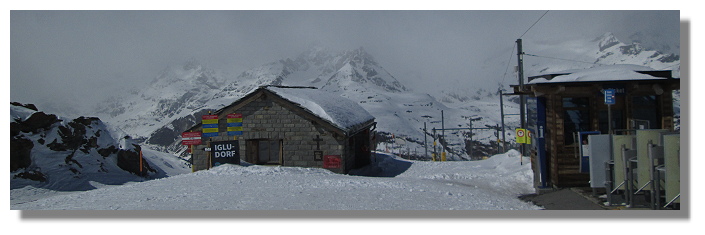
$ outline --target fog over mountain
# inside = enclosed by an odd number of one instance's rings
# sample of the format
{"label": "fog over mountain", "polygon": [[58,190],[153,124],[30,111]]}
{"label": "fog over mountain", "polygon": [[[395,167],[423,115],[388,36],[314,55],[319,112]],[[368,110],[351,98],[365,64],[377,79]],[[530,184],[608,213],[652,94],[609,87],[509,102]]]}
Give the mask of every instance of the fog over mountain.
{"label": "fog over mountain", "polygon": [[[419,11],[418,11],[10,11],[10,87],[12,101],[36,104],[40,109],[67,116],[96,115],[95,104],[106,97],[130,93],[132,89],[149,86],[154,77],[170,66],[179,66],[192,58],[221,75],[212,77],[224,80],[215,84],[228,85],[225,80],[232,79],[249,69],[284,58],[293,58],[314,45],[341,51],[363,47],[381,66],[407,89],[435,94],[450,90],[475,92],[480,89],[493,90],[500,84],[505,86],[517,82],[511,70],[516,62],[515,40],[522,36],[525,52],[538,55],[549,48],[575,40],[591,40],[609,31],[626,45],[636,41],[645,49],[680,55],[680,16],[678,11]],[[560,54],[542,55],[563,58],[573,58],[572,51],[562,47]],[[544,58],[526,57],[526,64],[546,63]]]}

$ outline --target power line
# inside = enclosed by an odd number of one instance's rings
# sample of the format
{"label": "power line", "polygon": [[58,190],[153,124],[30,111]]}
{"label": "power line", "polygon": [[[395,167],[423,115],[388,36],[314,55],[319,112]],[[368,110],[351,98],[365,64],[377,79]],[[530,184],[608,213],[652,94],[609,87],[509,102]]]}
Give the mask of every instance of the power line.
{"label": "power line", "polygon": [[[511,52],[510,51],[510,56],[508,61],[507,63],[507,67],[505,70],[505,72],[502,79],[502,85],[504,81],[505,80],[508,69],[510,67],[510,63],[513,56],[514,49],[516,49],[516,45],[515,43]],[[532,28],[550,11],[548,10],[532,24],[519,38],[521,38]]]}
{"label": "power line", "polygon": [[521,38],[535,25],[550,11],[547,10],[542,16],[527,29],[519,38]]}
{"label": "power line", "polygon": [[502,81],[500,84],[503,84],[504,80],[505,80],[508,69],[510,65],[511,60],[513,56],[514,50],[516,48],[516,44],[515,43],[511,51],[510,52],[509,61],[508,59],[507,65],[507,69],[506,67],[505,72],[503,76]]}

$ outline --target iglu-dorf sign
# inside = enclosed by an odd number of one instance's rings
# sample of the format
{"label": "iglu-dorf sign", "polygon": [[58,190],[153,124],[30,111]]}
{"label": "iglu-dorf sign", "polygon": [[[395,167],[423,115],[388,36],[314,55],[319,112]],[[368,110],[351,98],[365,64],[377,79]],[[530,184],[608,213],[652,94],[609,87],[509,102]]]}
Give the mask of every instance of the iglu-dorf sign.
{"label": "iglu-dorf sign", "polygon": [[211,161],[214,167],[226,163],[231,164],[240,164],[239,143],[237,140],[232,140],[228,141],[219,141],[210,143],[211,155]]}

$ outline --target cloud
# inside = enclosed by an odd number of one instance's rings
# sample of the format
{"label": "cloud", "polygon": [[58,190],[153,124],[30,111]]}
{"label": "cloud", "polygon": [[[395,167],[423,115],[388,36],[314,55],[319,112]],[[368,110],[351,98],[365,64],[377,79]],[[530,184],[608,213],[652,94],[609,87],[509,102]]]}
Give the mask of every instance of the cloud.
{"label": "cloud", "polygon": [[[409,87],[420,89],[440,82],[495,86],[504,72],[515,40],[531,26],[545,11],[10,11],[11,99],[23,102],[41,103],[47,100],[71,102],[87,107],[104,96],[122,92],[129,87],[147,83],[168,66],[178,66],[193,56],[209,67],[237,74],[249,68],[284,58],[294,57],[315,42],[335,49],[351,49],[363,47],[376,58],[378,62]],[[659,33],[662,40],[679,42],[679,11],[551,11],[524,36],[525,45],[529,48],[534,43],[567,38],[596,37],[609,30],[625,41],[636,32]]]}

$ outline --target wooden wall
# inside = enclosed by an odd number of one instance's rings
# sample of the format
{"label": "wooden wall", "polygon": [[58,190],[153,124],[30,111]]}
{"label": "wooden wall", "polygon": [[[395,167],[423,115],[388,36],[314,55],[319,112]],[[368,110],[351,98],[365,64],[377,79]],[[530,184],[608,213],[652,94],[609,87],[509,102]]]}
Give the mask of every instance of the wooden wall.
{"label": "wooden wall", "polygon": [[[563,97],[590,97],[590,131],[600,130],[599,115],[600,110],[604,108],[604,97],[601,92],[605,83],[591,83],[556,84],[534,84],[529,87],[535,96],[541,96],[546,97],[546,149],[548,161],[548,180],[555,187],[564,187],[589,186],[589,173],[580,173],[580,160],[574,145],[565,145],[564,126],[564,110],[562,101]],[[632,117],[630,104],[632,96],[645,95],[656,95],[655,84],[663,90],[658,100],[660,106],[659,113],[661,117],[661,128],[673,130],[673,108],[671,91],[679,88],[679,84],[672,81],[666,83],[651,83],[640,81],[642,82],[622,82],[625,88],[624,101],[626,107],[623,111],[627,119]]]}

